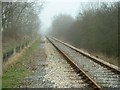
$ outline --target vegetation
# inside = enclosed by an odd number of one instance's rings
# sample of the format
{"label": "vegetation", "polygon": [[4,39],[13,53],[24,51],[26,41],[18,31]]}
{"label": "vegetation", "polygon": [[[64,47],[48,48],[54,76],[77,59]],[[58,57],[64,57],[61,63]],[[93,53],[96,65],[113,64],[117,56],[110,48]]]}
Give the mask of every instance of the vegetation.
{"label": "vegetation", "polygon": [[34,67],[31,67],[27,66],[33,64],[33,62],[31,62],[31,55],[33,55],[38,48],[39,42],[39,40],[37,40],[31,45],[32,46],[28,48],[22,53],[23,54],[19,56],[21,57],[16,58],[17,60],[13,63],[15,64],[11,64],[3,68],[3,76],[2,80],[3,84],[2,87],[5,88],[13,88],[17,87],[24,78],[26,76],[30,74],[31,74],[32,69],[30,69]]}
{"label": "vegetation", "polygon": [[[98,3],[100,4],[94,3],[88,3],[87,7],[89,8],[82,10],[80,10],[78,15],[77,16],[75,20],[72,20],[73,23],[72,24],[70,23],[71,21],[68,23],[68,18],[67,18],[62,21],[62,24],[60,24],[63,17],[64,19],[64,14],[63,16],[59,16],[54,19],[51,31],[51,33],[54,37],[55,36],[54,31],[57,32],[58,35],[55,37],[62,38],[60,37],[67,39],[67,41],[71,41],[74,45],[78,47],[94,53],[102,53],[107,55],[108,56],[113,56],[117,57],[118,55],[118,19],[118,4],[117,2],[115,3]],[[59,29],[59,30],[54,27],[57,27],[60,26]],[[98,5],[100,6],[95,6]],[[67,26],[67,31],[66,29]]]}
{"label": "vegetation", "polygon": [[[39,19],[39,15],[43,7],[43,2],[40,1],[39,4],[37,1],[31,2],[19,2],[15,1],[17,2],[2,2],[2,5],[0,4],[2,7],[2,16],[1,15],[0,17],[2,17],[2,50],[1,51],[4,53],[3,54],[10,51],[18,46],[19,46],[29,41],[30,42],[34,41],[38,36],[39,34],[38,32],[40,28],[41,24],[40,20]],[[26,49],[26,50],[18,54],[22,54],[18,57],[16,57],[16,55],[11,58],[13,59],[9,61],[14,63],[11,64],[6,66],[6,62],[3,66],[4,67],[3,70],[2,82],[3,86],[1,87],[6,88],[12,88],[17,87],[22,79],[26,76],[31,73],[31,68],[33,68],[27,65],[35,64],[31,61],[31,57],[30,56],[34,54],[34,53],[37,49],[38,43],[39,45],[39,40],[38,40],[34,43],[33,43],[31,47]],[[8,61],[7,63],[9,63]]]}
{"label": "vegetation", "polygon": [[54,21],[52,23],[51,32],[48,34],[54,34],[55,37],[56,35],[56,37],[60,35],[65,36],[66,36],[69,28],[73,23],[74,19],[69,15],[62,15],[61,13],[61,15],[54,17]]}
{"label": "vegetation", "polygon": [[40,22],[38,14],[39,11],[39,14],[41,10],[43,5],[43,2],[39,2],[39,6],[37,3],[38,2],[2,2],[2,18],[3,34],[2,33],[3,41],[2,40],[3,47],[3,52],[7,52],[12,49],[16,46],[19,45],[24,42],[28,40],[30,40],[34,38],[38,33],[39,28],[40,30]]}

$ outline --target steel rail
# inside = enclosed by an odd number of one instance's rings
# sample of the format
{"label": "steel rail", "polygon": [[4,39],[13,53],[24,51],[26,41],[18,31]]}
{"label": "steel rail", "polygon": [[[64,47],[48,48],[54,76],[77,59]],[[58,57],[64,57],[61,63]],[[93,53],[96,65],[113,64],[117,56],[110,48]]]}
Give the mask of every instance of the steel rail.
{"label": "steel rail", "polygon": [[102,65],[107,67],[111,69],[115,72],[117,72],[117,74],[120,74],[120,68],[116,66],[104,61],[104,60],[94,57],[96,56],[90,55],[90,54],[83,51],[73,46],[61,41],[61,40],[56,39],[56,38],[53,37],[51,38],[65,45],[66,46],[67,46],[74,50],[87,57]]}
{"label": "steel rail", "polygon": [[78,74],[81,72],[83,73],[86,78],[90,81],[91,81],[91,83],[94,87],[95,90],[101,90],[101,86],[92,78],[90,77],[89,73],[85,72],[82,68],[83,67],[79,67],[76,63],[72,62],[74,61],[70,59],[72,58],[68,58],[70,57],[67,55],[58,48],[50,39],[54,39],[52,38],[50,38],[46,37],[51,44],[65,57],[67,61],[71,66],[75,68]]}

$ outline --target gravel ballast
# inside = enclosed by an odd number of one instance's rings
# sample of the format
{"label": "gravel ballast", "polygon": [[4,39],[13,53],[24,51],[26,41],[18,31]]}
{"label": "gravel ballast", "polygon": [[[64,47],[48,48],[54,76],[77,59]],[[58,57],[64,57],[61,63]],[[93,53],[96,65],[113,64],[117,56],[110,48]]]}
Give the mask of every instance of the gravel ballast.
{"label": "gravel ballast", "polygon": [[40,45],[38,51],[36,60],[34,60],[36,64],[36,69],[33,70],[32,75],[31,75],[27,77],[26,76],[23,82],[23,85],[21,85],[21,88],[80,88],[84,89],[86,88],[90,88],[89,84],[88,84],[84,82],[82,77],[78,76],[79,75],[75,73],[73,69],[67,62],[64,58],[55,48],[55,47],[44,38],[44,39]]}

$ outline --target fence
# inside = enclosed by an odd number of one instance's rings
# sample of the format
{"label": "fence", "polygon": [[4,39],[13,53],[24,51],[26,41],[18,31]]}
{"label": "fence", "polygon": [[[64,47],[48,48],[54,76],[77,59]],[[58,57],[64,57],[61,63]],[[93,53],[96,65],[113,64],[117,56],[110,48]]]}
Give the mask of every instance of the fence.
{"label": "fence", "polygon": [[6,62],[8,59],[9,58],[13,55],[17,54],[15,53],[20,53],[21,50],[28,46],[29,42],[27,42],[22,44],[18,46],[17,46],[8,52],[4,53],[3,56],[3,62]]}

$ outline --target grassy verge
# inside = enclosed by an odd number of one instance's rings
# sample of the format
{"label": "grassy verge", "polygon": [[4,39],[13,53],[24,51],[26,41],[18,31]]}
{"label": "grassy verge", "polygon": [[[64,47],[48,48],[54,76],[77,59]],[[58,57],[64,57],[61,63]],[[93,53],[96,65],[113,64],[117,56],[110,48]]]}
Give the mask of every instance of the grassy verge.
{"label": "grassy verge", "polygon": [[29,67],[28,69],[28,64],[29,64],[31,63],[29,62],[34,63],[30,61],[31,55],[37,50],[39,43],[40,40],[36,40],[32,45],[23,52],[19,58],[17,58],[17,60],[13,63],[15,64],[12,64],[4,68],[3,69],[3,74],[2,81],[3,79],[2,84],[3,82],[2,87],[5,88],[14,88],[19,85],[20,81],[26,76],[32,73],[30,72],[32,71]]}

